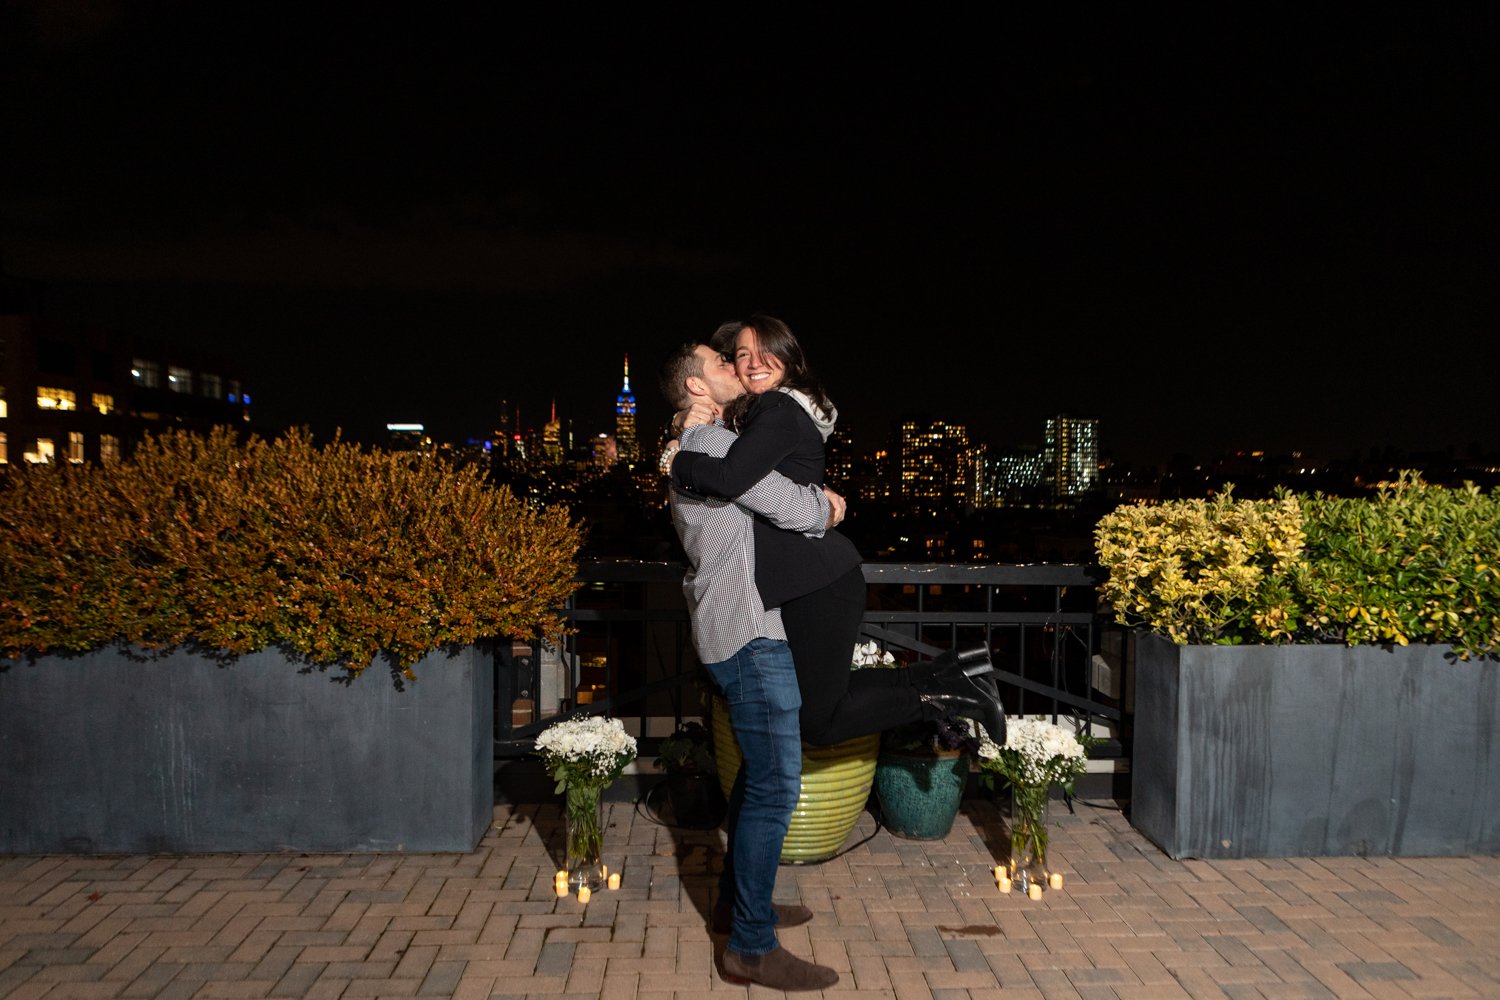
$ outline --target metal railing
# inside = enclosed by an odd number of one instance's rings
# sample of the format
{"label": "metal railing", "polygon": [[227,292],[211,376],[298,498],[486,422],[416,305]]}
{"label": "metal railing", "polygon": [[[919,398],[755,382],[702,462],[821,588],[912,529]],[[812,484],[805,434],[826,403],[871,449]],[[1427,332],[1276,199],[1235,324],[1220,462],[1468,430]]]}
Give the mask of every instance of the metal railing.
{"label": "metal railing", "polygon": [[[871,590],[861,634],[910,659],[929,656],[945,648],[989,647],[1008,714],[1066,716],[1109,736],[1093,756],[1129,756],[1129,722],[1120,699],[1102,695],[1093,687],[1094,660],[1099,651],[1094,573],[1087,566],[1065,565],[866,564],[863,569]],[[579,566],[580,586],[561,613],[571,632],[558,642],[503,648],[496,662],[496,757],[525,755],[542,729],[566,715],[607,714],[627,720],[641,739],[644,755],[687,719],[703,718],[709,684],[693,650],[681,587],[683,566],[674,563],[596,562]]]}

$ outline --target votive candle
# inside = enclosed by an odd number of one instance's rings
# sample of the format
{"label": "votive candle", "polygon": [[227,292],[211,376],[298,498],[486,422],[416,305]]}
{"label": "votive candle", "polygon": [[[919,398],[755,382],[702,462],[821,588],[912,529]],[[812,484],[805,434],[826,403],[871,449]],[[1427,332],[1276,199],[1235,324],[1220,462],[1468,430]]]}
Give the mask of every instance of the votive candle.
{"label": "votive candle", "polygon": [[620,889],[621,877],[620,873],[616,872],[608,875],[608,887],[611,891]]}
{"label": "votive candle", "polygon": [[998,885],[1000,893],[1011,893],[1013,885],[1012,881],[1006,874],[1001,874],[998,880]]}
{"label": "votive candle", "polygon": [[581,885],[578,891],[578,901],[585,904],[589,902],[591,895],[591,889],[586,885]]}
{"label": "votive candle", "polygon": [[1028,890],[1028,895],[1031,900],[1040,900],[1042,897],[1042,889],[1039,883],[1033,881]]}
{"label": "votive candle", "polygon": [[569,887],[567,881],[558,881],[555,885],[556,894],[560,897],[569,895]]}
{"label": "votive candle", "polygon": [[1055,890],[1063,888],[1063,877],[1061,873],[1057,872],[1050,873],[1049,882],[1050,888]]}
{"label": "votive candle", "polygon": [[568,871],[559,869],[555,874],[555,878],[557,882],[566,882],[568,879]]}
{"label": "votive candle", "polygon": [[997,865],[994,869],[994,875],[997,881],[1008,878],[1008,868],[1004,865]]}

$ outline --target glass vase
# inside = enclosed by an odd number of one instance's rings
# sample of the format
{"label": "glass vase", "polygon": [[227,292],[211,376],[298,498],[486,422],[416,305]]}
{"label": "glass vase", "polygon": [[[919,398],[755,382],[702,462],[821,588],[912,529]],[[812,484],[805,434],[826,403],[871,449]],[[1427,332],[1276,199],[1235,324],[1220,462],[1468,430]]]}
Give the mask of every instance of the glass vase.
{"label": "glass vase", "polygon": [[1046,888],[1048,883],[1047,847],[1048,843],[1047,815],[1049,800],[1049,785],[1011,785],[1011,805],[1007,823],[1010,834],[1010,865],[1012,877],[1018,890],[1024,892],[1034,883]]}
{"label": "glass vase", "polygon": [[605,882],[602,867],[602,785],[569,784],[566,793],[566,865],[569,883],[573,890],[586,886],[593,890],[598,888]]}

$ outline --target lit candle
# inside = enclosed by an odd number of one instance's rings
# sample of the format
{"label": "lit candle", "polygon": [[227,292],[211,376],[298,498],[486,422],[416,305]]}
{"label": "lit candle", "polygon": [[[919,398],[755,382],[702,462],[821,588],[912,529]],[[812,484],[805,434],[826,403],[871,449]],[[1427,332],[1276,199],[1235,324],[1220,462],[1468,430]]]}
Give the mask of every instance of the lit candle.
{"label": "lit candle", "polygon": [[1003,865],[997,865],[994,869],[994,874],[997,881],[1008,878],[1008,869]]}
{"label": "lit candle", "polygon": [[591,889],[586,885],[581,885],[578,891],[578,901],[585,904],[588,903],[591,896]]}
{"label": "lit candle", "polygon": [[609,872],[608,866],[601,864],[600,869],[601,873],[601,877],[608,876]]}
{"label": "lit candle", "polygon": [[569,887],[567,881],[558,881],[555,885],[556,894],[560,897],[569,895]]}
{"label": "lit candle", "polygon": [[[1032,882],[1028,890],[1028,895],[1031,900],[1040,900],[1042,897],[1042,890],[1041,885],[1037,882]],[[581,895],[583,890],[579,890]]]}
{"label": "lit candle", "polygon": [[565,870],[558,870],[555,874],[555,880],[558,882],[566,882],[568,879],[568,872]]}
{"label": "lit candle", "polygon": [[1001,893],[1011,893],[1013,885],[1012,881],[1006,874],[1001,874],[998,880],[998,886]]}
{"label": "lit candle", "polygon": [[621,874],[617,872],[615,873],[611,873],[608,877],[608,888],[611,890],[619,890],[621,882]]}
{"label": "lit candle", "polygon": [[1050,874],[1049,881],[1050,888],[1055,890],[1063,888],[1063,876],[1058,872],[1054,872]]}

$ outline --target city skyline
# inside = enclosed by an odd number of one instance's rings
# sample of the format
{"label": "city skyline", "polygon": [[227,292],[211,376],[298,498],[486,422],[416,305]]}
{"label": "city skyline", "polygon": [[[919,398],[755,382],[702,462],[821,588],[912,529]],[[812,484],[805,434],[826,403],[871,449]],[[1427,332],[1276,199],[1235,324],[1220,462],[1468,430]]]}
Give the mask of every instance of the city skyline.
{"label": "city skyline", "polygon": [[728,35],[634,10],[587,33],[508,21],[501,30],[441,14],[359,21],[309,8],[293,22],[216,6],[22,2],[0,11],[0,106],[15,155],[0,162],[0,259],[6,272],[46,284],[48,316],[240,355],[266,422],[370,438],[388,421],[419,421],[453,439],[492,427],[501,398],[538,423],[551,404],[607,428],[610,405],[588,387],[615,380],[621,353],[632,356],[642,441],[666,418],[653,384],[657,358],[731,317],[762,309],[790,322],[856,438],[879,433],[904,412],[939,414],[989,441],[1024,441],[1052,413],[1092,414],[1107,428],[1100,447],[1120,460],[1238,451],[1500,448],[1500,413],[1474,399],[1460,375],[1492,368],[1500,292],[1493,279],[1500,149],[1484,95],[1496,91],[1496,13],[1409,12],[1398,17],[1302,13],[1295,23],[1215,13],[1194,21],[1102,8],[995,33],[938,16],[851,26],[831,15],[733,24]]}

